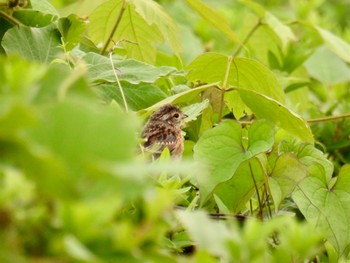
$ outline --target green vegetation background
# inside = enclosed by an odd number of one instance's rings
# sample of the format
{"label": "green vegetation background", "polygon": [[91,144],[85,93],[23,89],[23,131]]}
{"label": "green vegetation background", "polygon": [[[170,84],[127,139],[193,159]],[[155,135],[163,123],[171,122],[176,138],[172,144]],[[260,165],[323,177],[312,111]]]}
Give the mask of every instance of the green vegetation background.
{"label": "green vegetation background", "polygon": [[[347,0],[233,1],[211,1],[189,0],[176,1],[130,0],[30,0],[0,0],[0,262],[320,262],[346,262],[350,260],[350,43],[350,4]],[[190,117],[186,118],[184,159],[180,162],[171,162],[166,150],[158,161],[150,162],[148,156],[140,150],[142,125],[153,111],[165,103],[176,103]]]}

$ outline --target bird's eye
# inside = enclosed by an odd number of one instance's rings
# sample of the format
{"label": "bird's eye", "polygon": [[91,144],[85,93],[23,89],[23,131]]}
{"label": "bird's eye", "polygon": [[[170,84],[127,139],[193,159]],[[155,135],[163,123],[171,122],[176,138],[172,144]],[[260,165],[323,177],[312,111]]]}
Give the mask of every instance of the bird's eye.
{"label": "bird's eye", "polygon": [[173,116],[176,118],[179,118],[179,114],[177,113],[176,112]]}

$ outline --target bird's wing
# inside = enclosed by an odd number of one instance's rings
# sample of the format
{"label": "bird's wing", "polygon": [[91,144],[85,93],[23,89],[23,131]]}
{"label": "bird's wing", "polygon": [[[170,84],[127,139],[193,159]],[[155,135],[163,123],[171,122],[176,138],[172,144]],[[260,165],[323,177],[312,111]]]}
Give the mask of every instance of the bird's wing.
{"label": "bird's wing", "polygon": [[146,142],[144,143],[144,147],[148,150],[157,155],[159,155],[163,151],[165,147],[168,147],[170,151],[176,144],[177,137],[176,135],[176,131],[170,126],[161,122],[156,122],[147,126],[144,131],[142,135],[142,137],[146,139]]}

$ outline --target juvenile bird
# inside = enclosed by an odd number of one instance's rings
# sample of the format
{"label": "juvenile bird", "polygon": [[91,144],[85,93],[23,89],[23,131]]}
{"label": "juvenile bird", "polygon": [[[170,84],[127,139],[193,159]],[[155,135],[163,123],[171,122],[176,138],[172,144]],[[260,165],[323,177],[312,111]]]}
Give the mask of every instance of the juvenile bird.
{"label": "juvenile bird", "polygon": [[144,144],[144,148],[149,151],[153,154],[154,158],[158,158],[164,149],[168,147],[170,154],[172,159],[181,159],[184,147],[184,136],[183,138],[181,127],[183,123],[183,119],[187,117],[177,106],[170,104],[166,104],[153,113],[149,119],[142,133],[142,137],[146,140]]}

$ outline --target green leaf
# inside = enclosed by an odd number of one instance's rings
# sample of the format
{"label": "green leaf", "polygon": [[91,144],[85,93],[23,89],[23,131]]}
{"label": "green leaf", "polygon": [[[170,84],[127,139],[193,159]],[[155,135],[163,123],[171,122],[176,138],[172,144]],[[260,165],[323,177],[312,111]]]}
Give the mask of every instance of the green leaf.
{"label": "green leaf", "polygon": [[[149,83],[154,83],[158,79],[162,77],[166,76],[174,72],[176,68],[165,66],[156,67],[133,59],[127,59],[123,60],[113,60],[114,66],[117,74],[120,81],[123,80],[128,82],[132,84],[138,84],[142,82]],[[89,64],[88,80],[92,82],[99,82],[104,81],[111,82],[115,82],[117,81],[113,71],[111,63],[109,58],[99,55],[95,53],[89,53],[82,58]]]}
{"label": "green leaf", "polygon": [[299,138],[303,141],[308,142],[314,142],[313,135],[310,128],[305,120],[304,120],[299,116],[295,113],[284,106],[279,102],[267,96],[255,91],[246,89],[236,88],[245,104],[251,109],[258,118],[265,118],[271,121],[278,126],[284,129],[293,135]]}
{"label": "green leaf", "polygon": [[350,80],[350,67],[346,63],[333,53],[326,47],[322,46],[316,50],[310,58],[304,64],[310,75],[311,76],[327,85],[327,86],[333,84],[349,82]]}
{"label": "green leaf", "polygon": [[58,23],[58,29],[62,35],[66,50],[70,50],[74,48],[80,41],[82,37],[82,35],[86,29],[86,24],[83,22],[84,21],[75,15],[70,15],[70,16],[62,18],[59,19],[57,23]]}
{"label": "green leaf", "polygon": [[199,0],[186,0],[187,5],[199,14],[202,18],[213,26],[231,40],[232,42],[241,44],[240,40],[239,39],[232,29],[231,29],[229,24],[223,16],[216,12],[216,11],[206,4]]}
{"label": "green leaf", "polygon": [[50,25],[54,19],[54,17],[52,14],[42,13],[35,10],[29,9],[20,9],[13,13],[13,16],[17,19],[23,24],[27,26],[36,27],[44,27]]}
{"label": "green leaf", "polygon": [[331,32],[316,26],[315,28],[323,39],[328,48],[334,52],[336,54],[342,59],[348,63],[350,63],[350,46],[347,42],[335,35],[331,33]]}
{"label": "green leaf", "polygon": [[58,11],[54,8],[54,6],[50,4],[47,0],[31,0],[30,2],[32,9],[43,13],[55,15],[55,16],[59,16],[59,15]]}
{"label": "green leaf", "polygon": [[267,151],[272,147],[274,140],[274,130],[272,125],[267,121],[263,120],[255,122],[252,124],[248,132],[248,146],[246,150],[242,143],[242,132],[240,124],[236,122],[225,120],[217,126],[205,132],[194,147],[194,159],[207,165],[208,174],[199,175],[195,179],[200,189],[202,201],[200,202],[204,203],[209,195],[214,189],[218,185],[232,178],[241,163],[254,157],[259,154]]}
{"label": "green leaf", "polygon": [[[129,57],[144,61],[153,64],[156,59],[156,49],[153,43],[158,43],[163,42],[164,37],[158,27],[154,24],[150,23],[143,18],[139,13],[135,11],[135,7],[129,3],[126,3],[123,7],[123,1],[110,0],[98,6],[90,16],[90,23],[88,29],[92,40],[97,44],[104,45],[110,36],[120,14],[121,10],[123,10],[122,16],[117,28],[112,37],[113,41],[117,42],[121,40],[127,40],[121,43],[124,47]],[[144,15],[148,16],[151,14],[143,12],[141,8],[137,9]],[[114,44],[110,42],[108,48],[111,48]],[[158,24],[158,20],[154,20],[150,22],[157,21]],[[169,33],[167,37],[170,38]]]}
{"label": "green leaf", "polygon": [[275,206],[276,211],[277,211],[283,199],[292,193],[292,192],[298,184],[307,174],[306,168],[292,153],[286,153],[279,156],[276,162],[271,175],[268,178],[269,182],[269,186]]}
{"label": "green leaf", "polygon": [[172,50],[178,55],[181,51],[180,33],[178,28],[174,21],[165,11],[161,5],[156,2],[152,0],[130,0],[135,5],[135,9],[137,13],[141,15],[145,21],[147,21],[149,25],[155,24],[161,33],[165,40],[167,44],[169,44]]}
{"label": "green leaf", "polygon": [[59,103],[46,109],[44,114],[37,126],[30,131],[30,135],[37,143],[64,160],[72,167],[81,171],[88,166],[103,160],[106,161],[123,161],[128,160],[133,156],[134,148],[136,144],[136,138],[133,127],[135,126],[134,121],[130,116],[126,116],[113,109],[101,106],[81,97],[80,99],[70,99],[65,102]]}
{"label": "green leaf", "polygon": [[[285,100],[283,91],[275,76],[270,70],[260,63],[254,60],[245,58],[234,58],[230,66],[227,82],[229,86],[238,86],[247,89],[253,90],[263,94],[283,103]],[[188,77],[189,80],[194,82],[198,80],[205,83],[219,82],[223,83],[228,63],[228,57],[224,55],[216,53],[205,53],[194,60],[187,68],[189,72]],[[234,115],[238,118],[243,116],[245,112],[249,111],[246,105],[239,103],[235,103],[235,98],[227,95],[228,104],[233,111]]]}
{"label": "green leaf", "polygon": [[322,182],[319,178],[313,177],[307,177],[301,182],[293,194],[293,199],[296,203],[306,219],[322,232],[326,234],[328,240],[334,247],[338,253],[339,257],[343,256],[347,257],[350,250],[350,221],[349,217],[350,211],[350,205],[349,201],[350,193],[350,165],[346,165],[341,168],[335,184],[333,187]]}
{"label": "green leaf", "polygon": [[184,121],[187,122],[189,122],[197,119],[197,118],[203,111],[205,109],[209,106],[209,101],[210,100],[206,99],[205,100],[199,103],[195,103],[181,109],[188,117],[186,117]]}
{"label": "green leaf", "polygon": [[[160,88],[156,86],[151,84],[143,83],[136,85],[128,83],[129,82],[122,81],[121,84],[129,108],[136,111],[146,108],[166,98],[167,96]],[[118,88],[117,84],[109,84],[105,83],[96,87],[99,93],[103,93],[101,95],[109,100],[112,99],[121,104],[123,103],[119,88]]]}
{"label": "green leaf", "polygon": [[166,104],[171,103],[175,104],[180,103],[185,103],[191,101],[196,98],[197,98],[200,93],[211,88],[215,87],[218,83],[212,83],[214,84],[209,84],[197,87],[197,88],[190,89],[185,91],[168,97],[161,101],[146,109],[142,110],[139,112],[143,117],[147,117],[148,116],[157,109]]}
{"label": "green leaf", "polygon": [[230,230],[226,225],[219,221],[210,220],[206,213],[203,211],[190,212],[184,211],[177,211],[177,216],[188,232],[190,236],[197,245],[199,250],[204,250],[209,252],[217,256],[226,257],[228,256],[228,249],[226,248],[228,241],[232,239],[232,234]]}
{"label": "green leaf", "polygon": [[8,30],[5,34],[2,41],[2,45],[8,55],[14,54],[18,54],[24,58],[32,61],[44,63],[48,63],[57,57],[61,53],[61,49],[59,48],[60,42],[61,37],[58,31],[52,26],[45,27],[41,28],[33,28],[25,26],[21,26],[19,27],[14,27]]}
{"label": "green leaf", "polygon": [[214,193],[215,199],[219,198],[222,203],[228,208],[231,213],[238,213],[242,211],[245,207],[247,203],[256,192],[255,184],[259,188],[264,181],[264,174],[261,168],[261,161],[256,158],[251,159],[243,162],[237,169],[233,177],[229,180],[225,182],[220,184],[215,188]]}
{"label": "green leaf", "polygon": [[282,45],[282,48],[285,49],[291,41],[296,41],[296,37],[290,27],[289,27],[282,22],[276,17],[269,12],[264,9],[264,7],[254,2],[246,0],[241,1],[247,6],[253,10],[258,15],[260,19],[262,19],[264,24],[268,25],[269,27],[276,35],[281,41]]}

